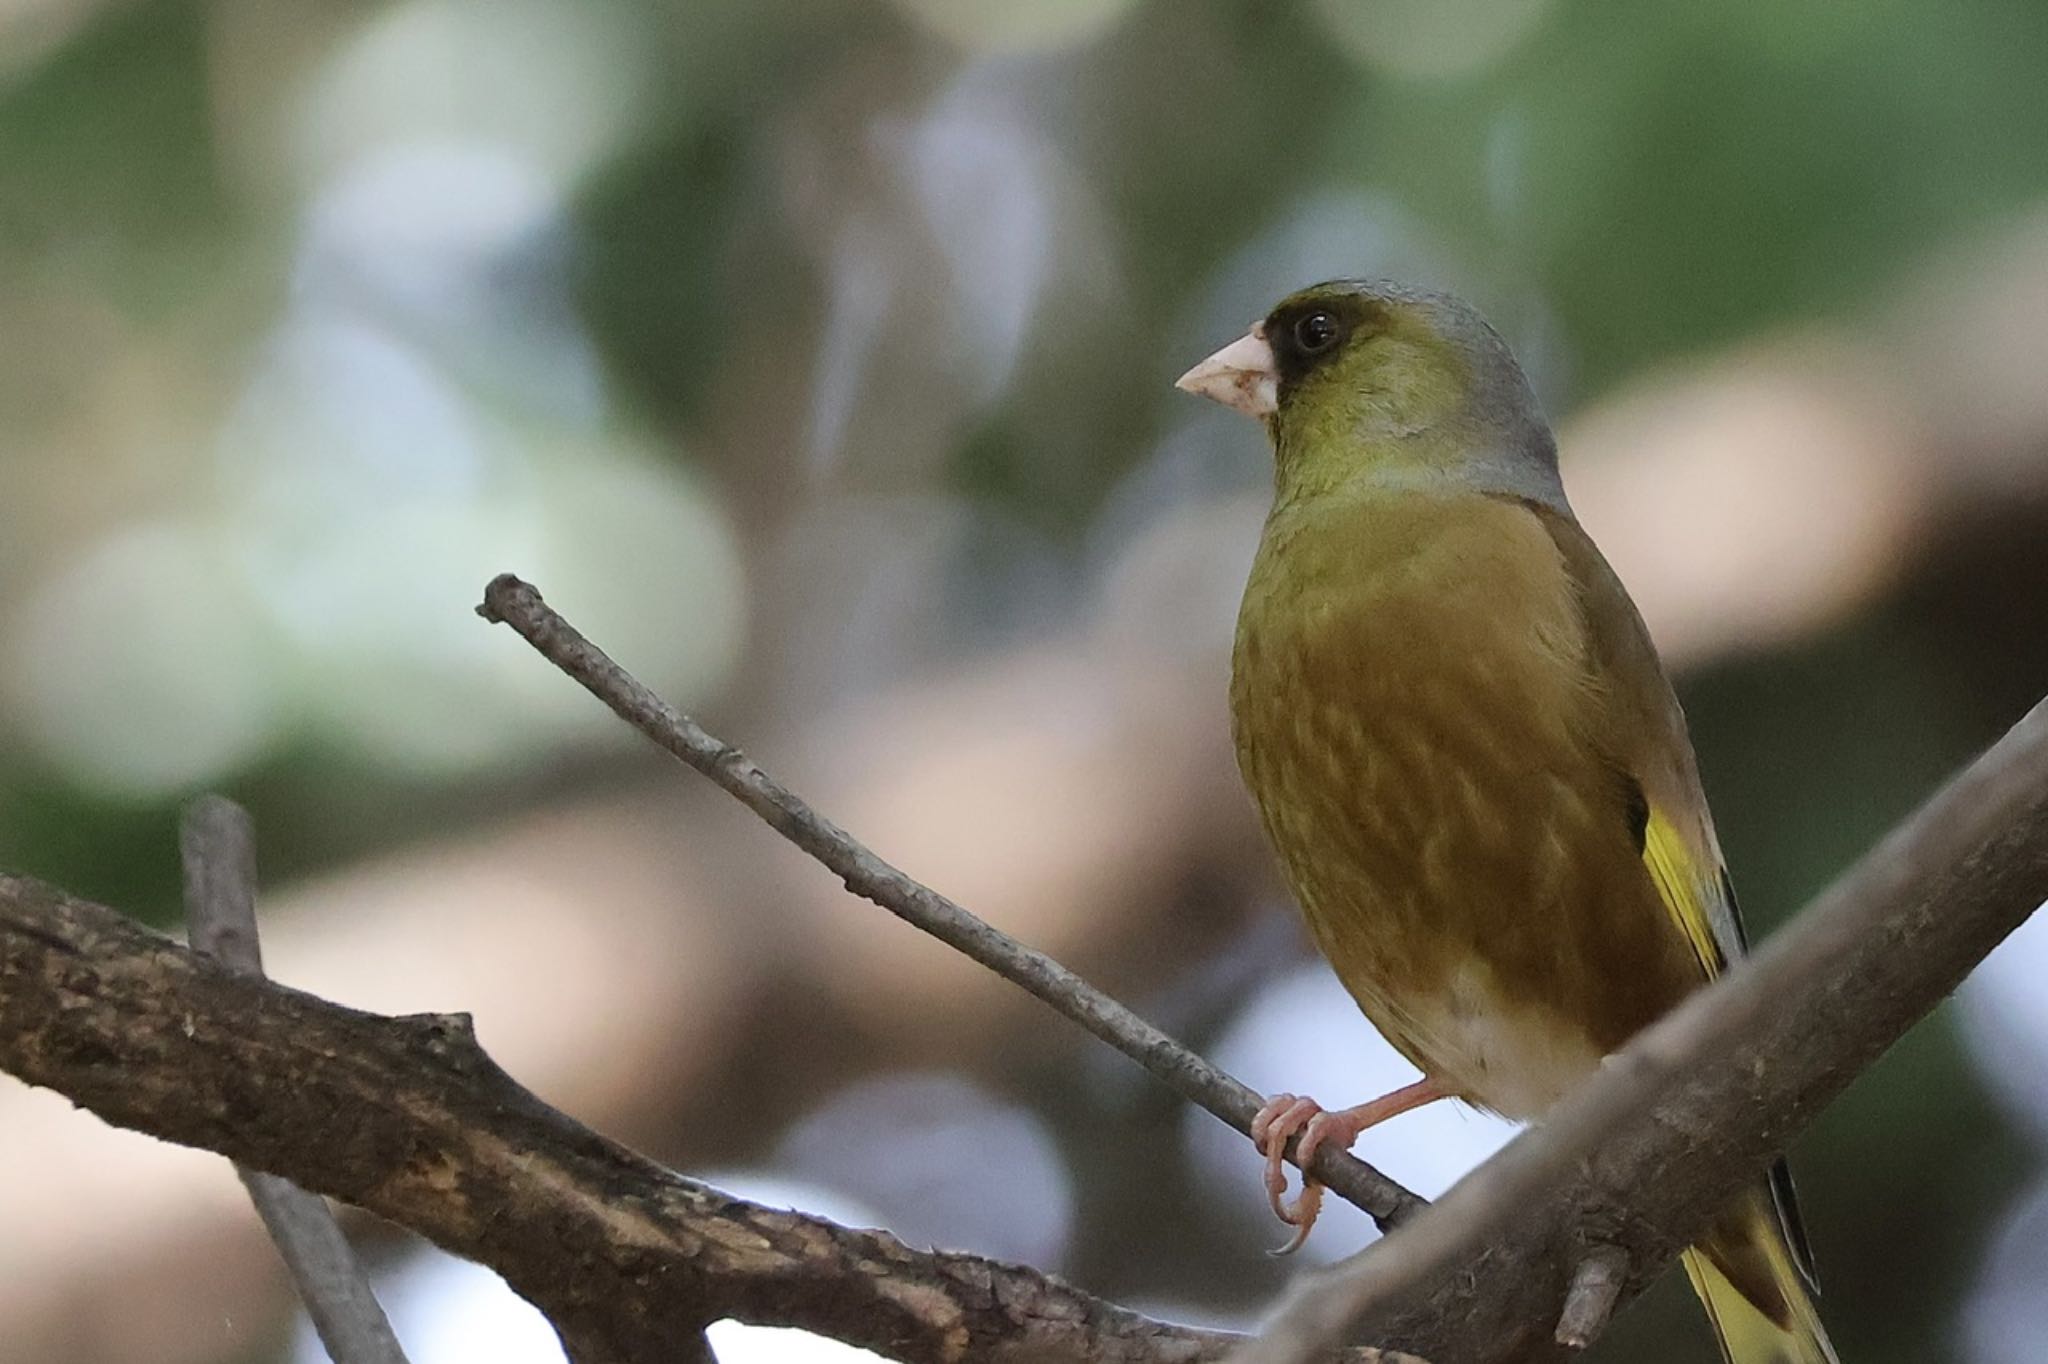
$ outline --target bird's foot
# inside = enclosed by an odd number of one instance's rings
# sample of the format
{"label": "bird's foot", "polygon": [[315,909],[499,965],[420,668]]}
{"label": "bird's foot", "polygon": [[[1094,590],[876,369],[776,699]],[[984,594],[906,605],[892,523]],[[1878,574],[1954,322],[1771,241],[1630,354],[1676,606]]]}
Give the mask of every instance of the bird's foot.
{"label": "bird's foot", "polygon": [[[1340,1149],[1348,1149],[1366,1129],[1403,1112],[1449,1096],[1436,1080],[1427,1077],[1367,1103],[1343,1110],[1327,1111],[1312,1098],[1285,1093],[1270,1097],[1254,1117],[1250,1132],[1256,1148],[1267,1160],[1264,1183],[1275,1217],[1295,1229],[1287,1243],[1271,1253],[1282,1256],[1293,1253],[1305,1242],[1321,1210],[1322,1186],[1305,1173],[1320,1147],[1334,1141]],[[1301,1194],[1291,1203],[1286,1199],[1285,1151],[1288,1141],[1299,1135],[1293,1162],[1304,1171]]]}

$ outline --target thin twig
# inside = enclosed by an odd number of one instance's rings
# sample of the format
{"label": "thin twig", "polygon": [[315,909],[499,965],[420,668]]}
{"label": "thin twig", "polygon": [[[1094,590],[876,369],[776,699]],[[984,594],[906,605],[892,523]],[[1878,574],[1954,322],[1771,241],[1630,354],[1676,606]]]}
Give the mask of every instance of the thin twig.
{"label": "thin twig", "polygon": [[[407,1364],[403,1353],[358,1261],[325,1201],[281,1178],[237,1165],[237,1171],[289,1271],[321,1341],[335,1364]],[[188,935],[195,950],[211,955],[238,972],[259,978],[263,975],[254,906],[256,881],[253,828],[247,812],[234,802],[217,795],[203,795],[187,806],[181,830]]]}
{"label": "thin twig", "polygon": [[[1185,1098],[1246,1135],[1262,1098],[1051,958],[1013,939],[877,856],[743,756],[647,689],[543,602],[538,590],[510,574],[491,581],[477,613],[491,622],[508,624],[547,658],[651,740],[713,781],[843,880],[848,888],[1015,983],[1132,1059]],[[1428,1204],[1354,1156],[1324,1146],[1308,1173],[1390,1230]]]}
{"label": "thin twig", "polygon": [[1500,1343],[1548,1316],[1564,1293],[1572,1238],[1593,1227],[1629,1251],[1628,1296],[1701,1231],[1825,1104],[1959,984],[1966,974],[2048,898],[2048,702],[2042,703],[1872,850],[1759,951],[1641,1034],[1555,1110],[1454,1187],[1426,1216],[1325,1274],[1297,1281],[1262,1337],[1232,1364],[1300,1364],[1365,1322],[1377,1338],[1439,1359],[1496,1360]]}
{"label": "thin twig", "polygon": [[1628,1276],[1629,1257],[1625,1251],[1613,1245],[1596,1245],[1589,1249],[1575,1270],[1555,1334],[1557,1344],[1574,1351],[1587,1349],[1604,1331],[1613,1314]]}

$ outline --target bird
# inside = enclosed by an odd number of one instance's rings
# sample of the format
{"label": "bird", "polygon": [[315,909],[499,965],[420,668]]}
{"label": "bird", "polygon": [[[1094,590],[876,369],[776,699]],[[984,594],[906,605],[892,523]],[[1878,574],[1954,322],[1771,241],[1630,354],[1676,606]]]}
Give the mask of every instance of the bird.
{"label": "bird", "polygon": [[[1245,334],[1190,369],[1176,385],[1261,420],[1273,451],[1274,493],[1237,618],[1228,697],[1238,766],[1313,942],[1366,1017],[1423,1075],[1415,1084],[1337,1112],[1294,1093],[1270,1097],[1252,1126],[1272,1206],[1300,1244],[1315,1221],[1321,1190],[1311,1181],[1288,1203],[1281,1150],[1299,1134],[1298,1162],[1416,1106],[1451,1098],[1516,1120],[1536,1120],[1639,1030],[1724,971],[1748,946],[1680,707],[1637,607],[1566,501],[1553,431],[1508,344],[1472,307],[1447,294],[1385,281],[1349,279],[1316,284],[1282,300]],[[1728,1364],[1839,1364],[1816,1310],[1817,1280],[1789,1175],[1782,1161],[1720,1214],[1682,1258]]]}

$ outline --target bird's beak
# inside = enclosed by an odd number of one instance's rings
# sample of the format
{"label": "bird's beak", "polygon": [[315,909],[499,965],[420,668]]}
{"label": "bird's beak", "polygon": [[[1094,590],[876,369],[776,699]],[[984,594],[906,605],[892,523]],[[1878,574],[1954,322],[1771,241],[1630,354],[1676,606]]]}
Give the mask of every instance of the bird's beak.
{"label": "bird's beak", "polygon": [[1187,371],[1176,382],[1176,388],[1214,400],[1256,418],[1268,417],[1276,411],[1278,375],[1275,357],[1262,323]]}

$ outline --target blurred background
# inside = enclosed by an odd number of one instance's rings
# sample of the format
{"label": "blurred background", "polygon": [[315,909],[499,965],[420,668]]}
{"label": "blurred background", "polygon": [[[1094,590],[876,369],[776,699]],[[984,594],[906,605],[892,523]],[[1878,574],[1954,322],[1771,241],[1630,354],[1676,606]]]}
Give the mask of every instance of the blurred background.
{"label": "blurred background", "polygon": [[[1573,499],[1637,595],[1677,674],[1752,930],[1768,932],[2048,688],[2048,9],[2034,0],[1730,0],[1712,7],[1599,0],[390,0],[16,0],[0,5],[0,864],[173,926],[178,807],[204,787],[234,793],[258,819],[272,974],[364,1008],[474,1010],[483,1042],[525,1083],[605,1131],[741,1192],[1043,1266],[1153,1313],[1246,1326],[1299,1267],[1364,1243],[1363,1218],[1333,1213],[1299,1259],[1277,1262],[1249,1146],[1023,997],[866,906],[470,610],[492,573],[517,570],[614,654],[900,864],[1085,973],[1253,1083],[1352,1103],[1408,1078],[1305,947],[1238,788],[1225,735],[1226,644],[1270,475],[1254,426],[1170,389],[1170,379],[1304,282],[1367,272],[1450,286],[1480,302],[1518,347],[1559,425]],[[2048,1360],[2048,924],[2025,931],[1823,1117],[1796,1153],[1837,1344],[1855,1362]],[[0,1358],[11,1364],[309,1364],[319,1358],[225,1163],[117,1132],[0,1076]],[[416,1361],[555,1359],[546,1333],[490,1280],[362,1225]],[[1361,1153],[1432,1193],[1504,1139],[1500,1124],[1441,1105],[1370,1133]],[[1626,1317],[1596,1358],[1709,1364],[1698,1312],[1674,1281]],[[725,1364],[852,1358],[797,1334],[719,1327]]]}

